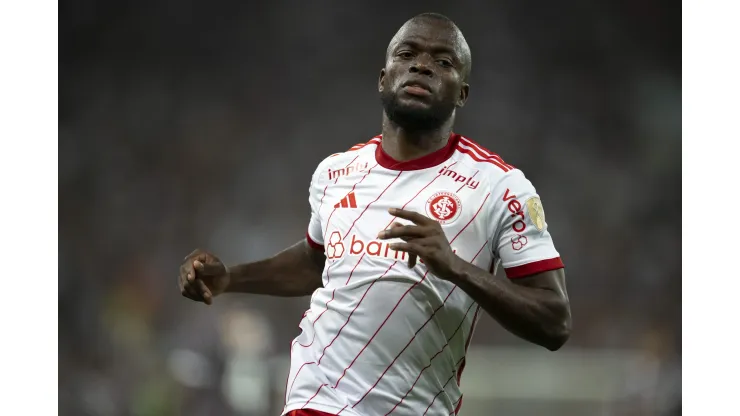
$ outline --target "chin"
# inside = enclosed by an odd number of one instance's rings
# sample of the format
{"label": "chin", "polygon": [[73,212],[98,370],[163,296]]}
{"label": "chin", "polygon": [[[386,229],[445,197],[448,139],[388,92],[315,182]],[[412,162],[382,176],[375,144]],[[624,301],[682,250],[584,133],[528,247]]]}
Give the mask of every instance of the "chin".
{"label": "chin", "polygon": [[401,127],[413,130],[422,130],[433,129],[443,124],[451,111],[441,111],[431,102],[413,97],[403,97],[395,96],[390,95],[381,95],[385,112],[390,120]]}
{"label": "chin", "polygon": [[409,112],[418,113],[421,115],[425,114],[429,114],[433,113],[431,104],[420,100],[412,99],[403,99],[398,101],[397,106],[397,111]]}
{"label": "chin", "polygon": [[411,111],[403,112],[399,111],[389,117],[394,123],[408,130],[431,130],[438,127],[441,123],[436,119],[430,116],[427,112]]}

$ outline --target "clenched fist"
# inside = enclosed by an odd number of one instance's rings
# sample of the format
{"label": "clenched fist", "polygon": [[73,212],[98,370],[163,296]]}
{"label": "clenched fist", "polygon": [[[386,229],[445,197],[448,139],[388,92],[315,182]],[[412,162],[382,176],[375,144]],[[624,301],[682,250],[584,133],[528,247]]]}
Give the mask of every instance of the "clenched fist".
{"label": "clenched fist", "polygon": [[201,250],[195,250],[185,258],[180,268],[178,283],[182,295],[192,300],[202,302],[208,305],[212,304],[214,297],[224,292],[229,285],[230,279],[228,270],[222,262],[214,255]]}

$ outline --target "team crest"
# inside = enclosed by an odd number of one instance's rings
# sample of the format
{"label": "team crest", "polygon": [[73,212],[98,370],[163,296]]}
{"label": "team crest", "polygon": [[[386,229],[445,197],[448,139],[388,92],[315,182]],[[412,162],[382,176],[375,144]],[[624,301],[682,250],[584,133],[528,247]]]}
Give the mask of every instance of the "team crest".
{"label": "team crest", "polygon": [[462,206],[461,201],[458,196],[450,192],[437,192],[428,199],[426,205],[427,214],[432,218],[436,220],[442,225],[451,223],[459,217],[462,210]]}
{"label": "team crest", "polygon": [[526,201],[527,212],[531,220],[534,225],[539,231],[543,231],[545,227],[545,215],[543,207],[541,202],[538,197],[532,197]]}

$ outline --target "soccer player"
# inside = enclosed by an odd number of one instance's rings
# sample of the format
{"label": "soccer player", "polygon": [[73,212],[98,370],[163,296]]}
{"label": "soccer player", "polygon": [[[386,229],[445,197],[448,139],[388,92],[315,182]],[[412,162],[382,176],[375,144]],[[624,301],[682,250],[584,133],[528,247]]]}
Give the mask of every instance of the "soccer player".
{"label": "soccer player", "polygon": [[[286,384],[284,415],[445,415],[459,412],[463,397],[459,384],[473,330],[482,310],[518,337],[555,351],[569,338],[571,317],[562,262],[549,234],[542,204],[533,186],[519,170],[470,139],[452,132],[455,115],[468,99],[471,52],[459,28],[443,15],[425,13],[408,20],[391,40],[377,84],[383,106],[382,135],[322,160],[310,180],[309,197],[311,212],[306,238],[268,259],[227,268],[215,255],[198,250],[187,256],[179,272],[182,295],[209,304],[221,293],[248,293],[281,296],[311,296],[310,307],[299,324],[302,332],[291,344],[291,367]],[[492,273],[500,263],[508,278],[495,278]]]}

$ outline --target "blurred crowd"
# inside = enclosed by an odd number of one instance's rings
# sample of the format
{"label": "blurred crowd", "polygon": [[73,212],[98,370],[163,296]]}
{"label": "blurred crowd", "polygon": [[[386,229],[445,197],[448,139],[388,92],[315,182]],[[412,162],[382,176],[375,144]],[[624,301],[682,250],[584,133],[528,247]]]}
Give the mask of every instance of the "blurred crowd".
{"label": "blurred crowd", "polygon": [[[681,126],[680,5],[662,1],[458,2],[431,1],[399,4],[390,1],[316,2],[101,2],[75,0],[60,3],[59,186],[60,190],[59,339],[59,403],[61,415],[276,415],[272,379],[285,377],[266,363],[287,353],[309,299],[283,299],[247,295],[222,297],[210,308],[180,297],[175,278],[182,258],[195,248],[210,249],[230,264],[264,258],[303,238],[309,215],[308,188],[311,172],[324,157],[370,139],[380,131],[381,110],[376,85],[388,41],[406,19],[425,10],[445,13],[458,23],[472,48],[473,63],[470,102],[459,114],[456,131],[479,142],[525,172],[541,195],[550,229],[566,265],[574,326],[568,348],[641,350],[661,364],[661,378],[656,395],[661,415],[680,409],[681,201]],[[488,317],[478,326],[473,345],[522,345]]]}

